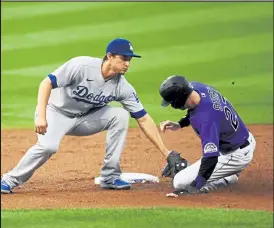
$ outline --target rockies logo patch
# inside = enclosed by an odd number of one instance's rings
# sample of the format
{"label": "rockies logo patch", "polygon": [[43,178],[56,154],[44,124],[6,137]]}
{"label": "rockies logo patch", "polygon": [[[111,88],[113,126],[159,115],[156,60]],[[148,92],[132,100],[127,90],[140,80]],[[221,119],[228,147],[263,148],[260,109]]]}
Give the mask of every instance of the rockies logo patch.
{"label": "rockies logo patch", "polygon": [[217,146],[213,143],[209,142],[211,143],[207,143],[204,147],[204,153],[208,153],[217,152],[218,151]]}

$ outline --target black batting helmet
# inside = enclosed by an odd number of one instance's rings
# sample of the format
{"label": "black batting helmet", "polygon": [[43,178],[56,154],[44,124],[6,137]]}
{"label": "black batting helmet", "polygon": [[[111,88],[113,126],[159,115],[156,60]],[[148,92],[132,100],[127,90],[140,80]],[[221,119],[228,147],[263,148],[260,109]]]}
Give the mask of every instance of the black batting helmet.
{"label": "black batting helmet", "polygon": [[190,84],[186,78],[182,76],[175,75],[169,77],[161,83],[160,90],[159,89],[160,94],[163,99],[161,105],[164,107],[168,106],[170,103],[173,108],[179,108],[183,109],[184,106],[190,94],[192,93],[193,89],[192,85]]}

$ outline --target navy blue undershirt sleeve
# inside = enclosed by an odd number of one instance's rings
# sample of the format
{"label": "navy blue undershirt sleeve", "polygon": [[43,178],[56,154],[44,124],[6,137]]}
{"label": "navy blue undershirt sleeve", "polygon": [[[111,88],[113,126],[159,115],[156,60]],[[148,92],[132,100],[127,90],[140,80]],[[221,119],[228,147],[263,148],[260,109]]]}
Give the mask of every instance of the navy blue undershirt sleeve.
{"label": "navy blue undershirt sleeve", "polygon": [[130,114],[132,118],[138,119],[146,115],[147,113],[143,108],[142,110],[137,112],[131,113]]}
{"label": "navy blue undershirt sleeve", "polygon": [[57,82],[56,76],[52,75],[54,74],[49,74],[48,76],[51,81],[53,89],[58,87]]}

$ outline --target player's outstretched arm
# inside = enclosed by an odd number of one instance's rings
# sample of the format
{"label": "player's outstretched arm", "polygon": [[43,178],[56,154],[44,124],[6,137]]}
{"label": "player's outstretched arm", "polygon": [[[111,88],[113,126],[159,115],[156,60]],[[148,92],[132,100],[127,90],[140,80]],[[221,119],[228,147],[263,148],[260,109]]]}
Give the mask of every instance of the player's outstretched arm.
{"label": "player's outstretched arm", "polygon": [[46,110],[46,109],[51,91],[52,89],[52,85],[51,81],[47,76],[40,84],[38,93],[37,106],[37,117],[35,120],[35,132],[39,134],[45,134],[47,129]]}
{"label": "player's outstretched arm", "polygon": [[172,121],[168,120],[164,121],[160,123],[160,130],[163,132],[165,132],[165,130],[169,130],[176,131],[182,128],[186,127],[190,125],[189,114],[186,115],[186,116],[182,118],[177,122]]}
{"label": "player's outstretched arm", "polygon": [[146,114],[146,115],[138,119],[136,119],[140,127],[145,134],[148,138],[161,152],[165,157],[166,158],[167,158],[170,151],[166,148],[163,142],[156,125],[152,118],[151,118],[149,114]]}

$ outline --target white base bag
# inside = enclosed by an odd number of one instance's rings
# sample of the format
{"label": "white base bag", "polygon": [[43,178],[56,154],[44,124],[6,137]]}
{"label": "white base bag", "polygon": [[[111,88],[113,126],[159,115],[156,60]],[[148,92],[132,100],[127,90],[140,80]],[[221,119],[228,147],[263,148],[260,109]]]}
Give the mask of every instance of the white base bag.
{"label": "white base bag", "polygon": [[[155,176],[149,174],[141,173],[122,173],[120,177],[121,177],[121,179],[126,181],[132,184],[139,183],[159,183],[159,178]],[[100,184],[101,177],[96,177],[94,181],[95,184],[98,185]]]}

